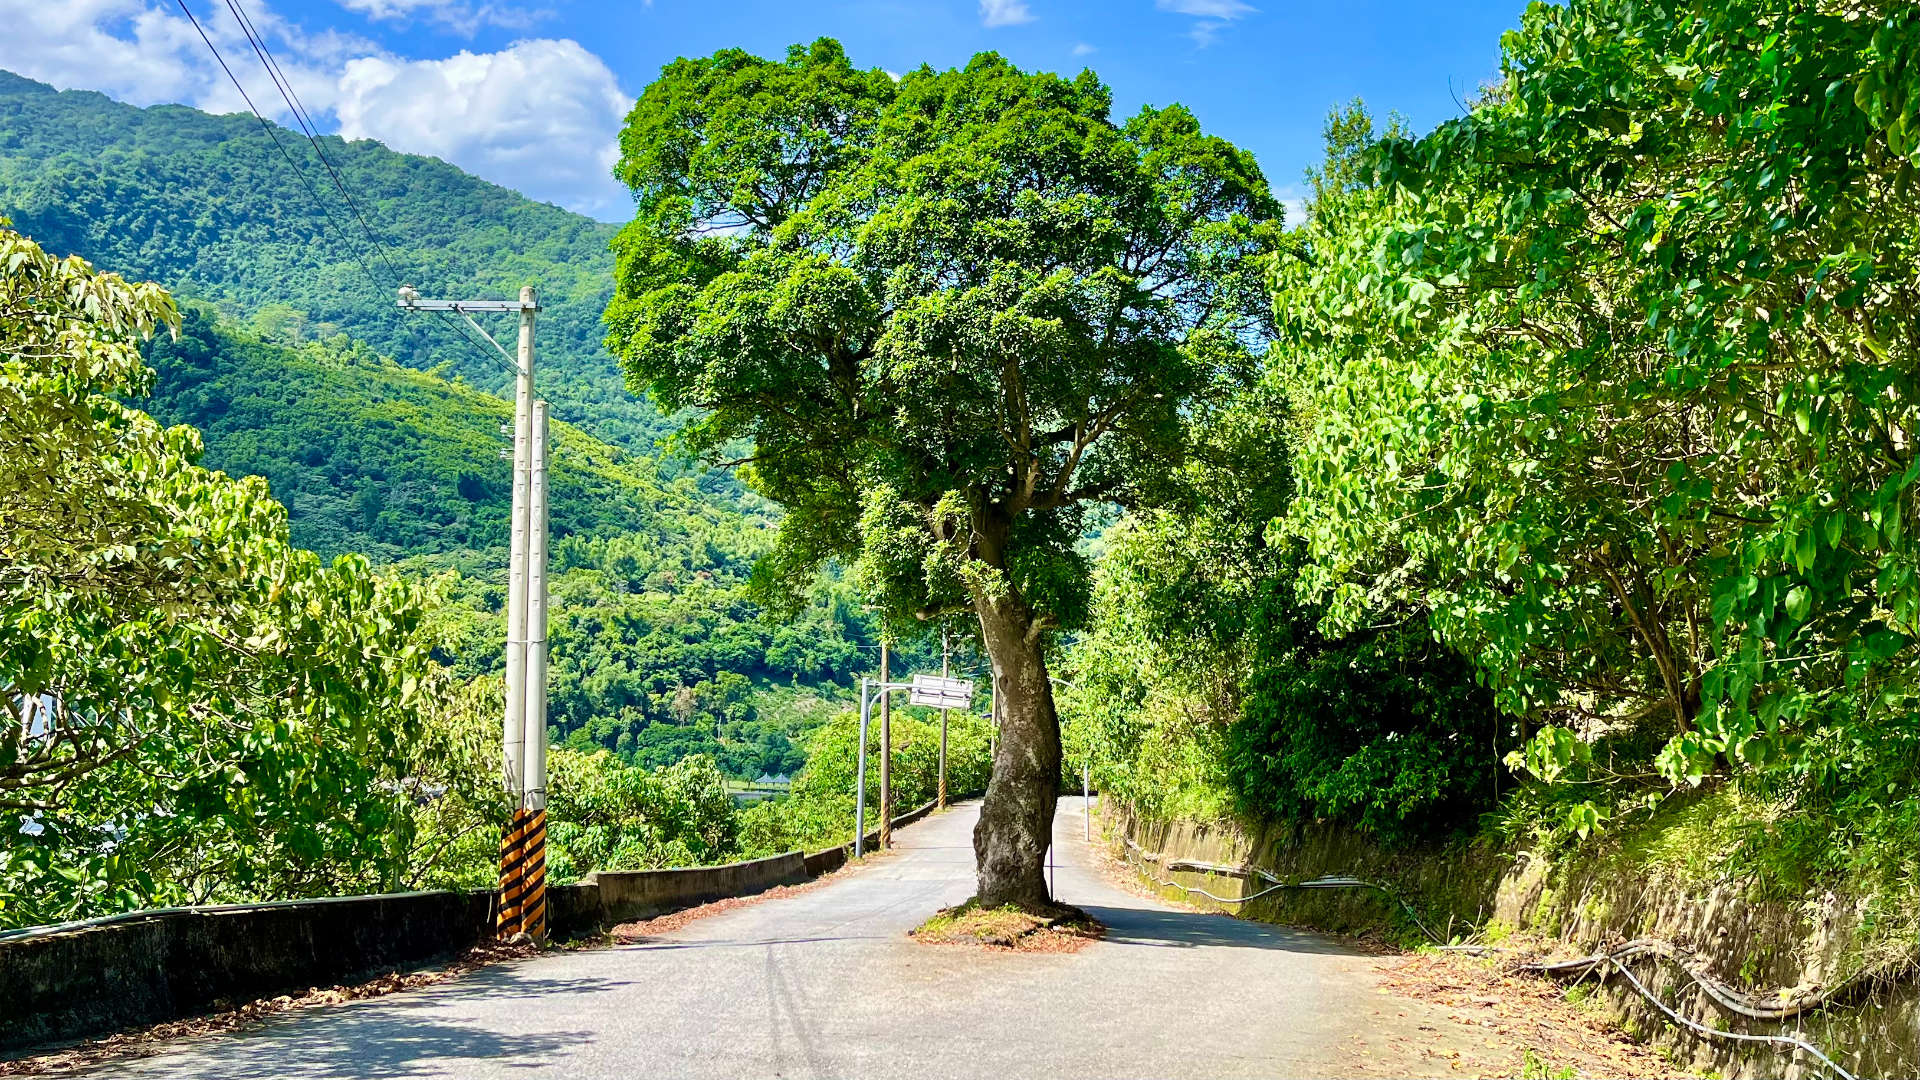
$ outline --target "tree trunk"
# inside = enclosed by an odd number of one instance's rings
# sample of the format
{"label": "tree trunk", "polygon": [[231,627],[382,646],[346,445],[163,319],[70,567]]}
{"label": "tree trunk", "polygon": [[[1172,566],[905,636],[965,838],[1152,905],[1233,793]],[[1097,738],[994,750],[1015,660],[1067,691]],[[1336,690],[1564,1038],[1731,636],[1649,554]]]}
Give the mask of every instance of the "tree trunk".
{"label": "tree trunk", "polygon": [[1051,907],[1044,866],[1059,787],[1062,755],[1060,730],[1043,653],[1042,636],[1031,607],[1010,588],[995,595],[979,593],[974,597],[985,644],[992,663],[995,696],[1000,705],[1000,731],[989,784],[974,833],[979,903],[988,908],[1011,904],[1033,912]]}

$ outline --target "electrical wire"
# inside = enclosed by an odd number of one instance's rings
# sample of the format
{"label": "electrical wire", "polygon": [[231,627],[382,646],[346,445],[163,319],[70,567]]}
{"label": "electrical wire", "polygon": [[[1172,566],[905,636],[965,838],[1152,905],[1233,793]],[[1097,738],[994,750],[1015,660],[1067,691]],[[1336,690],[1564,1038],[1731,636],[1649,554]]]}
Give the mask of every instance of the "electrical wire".
{"label": "electrical wire", "polygon": [[[388,253],[392,249],[374,233],[336,168],[322,148],[309,114],[251,21],[236,0],[223,0],[311,145],[364,232],[368,246],[398,282],[400,275]],[[185,0],[175,1],[296,177],[309,194],[327,226],[340,234],[341,243],[379,293],[394,289],[394,283],[383,283],[336,219],[333,212],[280,139],[276,126],[264,117]],[[439,311],[442,323],[483,356],[492,354],[448,313]]]}
{"label": "electrical wire", "polygon": [[[1626,967],[1625,959],[1639,951],[1674,959],[1638,940],[1617,951],[1567,961],[1522,963],[1520,969],[1550,974],[1574,970],[1590,971],[1595,967],[1611,964],[1645,1000],[1674,1022],[1694,1032],[1713,1038],[1775,1045],[1801,1050],[1818,1060],[1830,1074],[1842,1080],[1858,1080],[1814,1045],[1794,1036],[1729,1032],[1702,1025],[1667,1006]],[[1124,841],[1127,848],[1144,862],[1164,865],[1170,873],[1179,870],[1265,878],[1272,886],[1242,897],[1225,897],[1149,873],[1147,878],[1160,886],[1178,888],[1190,895],[1200,895],[1224,904],[1243,904],[1283,889],[1363,888],[1376,890],[1399,902],[1416,924],[1435,942],[1439,940],[1404,899],[1386,886],[1352,877],[1325,877],[1303,882],[1286,882],[1255,866],[1229,867],[1184,860],[1167,860],[1164,855],[1149,853],[1130,839]],[[1761,1019],[1781,1019],[1740,1008],[1683,964],[1682,968],[1719,1003],[1745,1015]],[[1436,946],[1442,950],[1513,952],[1482,946]]]}
{"label": "electrical wire", "polygon": [[[376,233],[342,177],[340,168],[327,153],[319,137],[318,127],[257,28],[245,10],[241,0],[223,0],[273,81],[283,100],[360,227],[370,248],[394,277],[385,287],[390,288],[404,281],[392,258],[399,253]],[[445,311],[435,311],[441,322],[482,355],[491,355],[461,322]]]}
{"label": "electrical wire", "polygon": [[318,138],[317,128],[293,87],[239,0],[224,0],[281,96],[288,105],[295,120],[357,221],[375,253],[397,281],[401,275],[388,256],[389,246],[376,235]]}
{"label": "electrical wire", "polygon": [[1191,895],[1197,894],[1223,904],[1244,904],[1278,891],[1359,888],[1377,891],[1397,903],[1415,925],[1433,942],[1442,941],[1420,918],[1411,905],[1394,890],[1381,884],[1352,877],[1328,876],[1306,881],[1288,882],[1257,867],[1224,867],[1184,860],[1165,861],[1163,857],[1146,852],[1130,839],[1125,844],[1144,861],[1163,863],[1169,873],[1181,871],[1226,874],[1230,876],[1256,876],[1270,882],[1269,887],[1248,895],[1233,897],[1218,896],[1202,888],[1188,886],[1170,879],[1151,878],[1156,884],[1180,889]]}
{"label": "electrical wire", "polygon": [[[327,225],[344,234],[316,190],[280,139],[274,125],[265,118],[184,0],[176,0],[176,4],[187,18],[283,158],[320,210]],[[367,277],[378,288],[383,288],[360,252],[349,245],[349,252]]]}
{"label": "electrical wire", "polygon": [[1641,996],[1672,1021],[1694,1032],[1714,1038],[1736,1041],[1765,1043],[1793,1048],[1803,1051],[1815,1058],[1832,1074],[1843,1080],[1858,1080],[1854,1075],[1836,1063],[1814,1045],[1796,1037],[1781,1035],[1759,1035],[1719,1030],[1697,1022],[1679,1013],[1665,1004],[1618,958],[1609,956],[1602,959],[1611,964],[1628,980]]}

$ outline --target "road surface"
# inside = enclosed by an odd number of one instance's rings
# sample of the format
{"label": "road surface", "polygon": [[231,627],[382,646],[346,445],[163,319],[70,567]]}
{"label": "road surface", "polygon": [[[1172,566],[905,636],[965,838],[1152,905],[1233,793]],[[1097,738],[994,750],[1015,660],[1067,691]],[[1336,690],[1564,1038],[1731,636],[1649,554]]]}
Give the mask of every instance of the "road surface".
{"label": "road surface", "polygon": [[1432,1075],[1436,1066],[1408,1046],[1467,1039],[1420,1003],[1381,997],[1372,960],[1324,936],[1173,908],[1118,888],[1094,865],[1077,799],[1064,799],[1056,821],[1057,895],[1090,911],[1110,928],[1107,938],[1073,954],[1028,954],[913,943],[905,933],[939,908],[965,900],[975,887],[971,832],[978,808],[966,804],[896,833],[897,852],[845,871],[815,889],[713,915],[646,943],[544,956],[492,967],[418,991],[284,1016],[256,1030],[180,1044],[161,1056],[103,1067],[93,1075],[234,1080],[344,1080],[348,1078],[827,1078],[1222,1077]]}

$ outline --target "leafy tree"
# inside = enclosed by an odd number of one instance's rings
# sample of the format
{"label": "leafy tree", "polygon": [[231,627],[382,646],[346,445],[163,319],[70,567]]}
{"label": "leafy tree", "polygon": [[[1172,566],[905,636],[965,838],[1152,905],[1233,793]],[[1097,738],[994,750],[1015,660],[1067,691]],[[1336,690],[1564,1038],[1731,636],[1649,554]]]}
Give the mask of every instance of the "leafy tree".
{"label": "leafy tree", "polygon": [[[416,578],[458,573],[443,589],[447,602],[426,615],[439,658],[465,679],[499,671],[509,488],[498,428],[511,406],[483,389],[502,386],[501,366],[428,320],[400,317],[389,294],[367,280],[335,225],[329,224],[250,117],[218,117],[176,106],[141,109],[0,73],[0,198],[39,239],[81,252],[114,269],[169,281],[184,297],[178,332],[148,341],[142,394],[118,393],[161,423],[199,429],[205,467],[264,478],[286,514],[292,542],[327,559],[352,552]],[[854,676],[874,619],[831,581],[791,626],[745,595],[744,582],[771,535],[775,509],[737,486],[731,474],[653,452],[669,425],[650,405],[627,396],[596,324],[610,288],[612,228],[519,197],[438,162],[330,139],[322,140],[412,283],[512,291],[530,277],[542,286],[542,385],[556,405],[553,488],[556,740],[662,766],[687,753],[707,753],[736,776],[797,769],[815,712],[724,717],[705,708],[721,671],[749,678],[756,710],[770,695],[798,701],[831,697]],[[666,705],[685,689],[700,706],[683,719]]]}
{"label": "leafy tree", "polygon": [[392,887],[405,879],[412,856],[404,820],[412,805],[401,784],[426,701],[439,687],[426,647],[414,636],[425,600],[417,587],[371,572],[363,559],[345,558],[328,567],[288,543],[285,515],[257,479],[235,480],[197,467],[198,439],[189,428],[166,429],[109,396],[141,391],[153,374],[140,360],[139,340],[176,317],[165,291],[96,272],[77,258],[56,259],[11,229],[0,229],[0,520],[0,806],[23,815],[0,834],[0,921],[17,924],[163,902],[254,895],[315,895],[354,886]]}
{"label": "leafy tree", "polygon": [[1806,792],[1852,781],[1915,759],[1913,716],[1920,594],[1912,527],[1919,469],[1913,443],[1920,262],[1915,66],[1920,28],[1911,4],[1867,1],[1838,8],[1729,0],[1711,3],[1577,0],[1564,6],[1535,5],[1505,42],[1502,81],[1466,115],[1421,138],[1390,137],[1340,158],[1352,182],[1321,192],[1298,255],[1276,265],[1277,312],[1290,334],[1301,491],[1288,523],[1310,546],[1307,591],[1330,601],[1333,625],[1354,626],[1382,603],[1419,602],[1447,641],[1474,657],[1508,709],[1551,722],[1525,759],[1545,777],[1561,776],[1586,744],[1611,732],[1657,731],[1658,767],[1676,784],[1731,770],[1800,778]]}
{"label": "leafy tree", "polygon": [[788,509],[769,568],[802,581],[827,558],[853,560],[896,624],[965,605],[978,617],[1002,709],[1002,742],[975,836],[981,903],[1046,904],[1044,866],[1062,751],[1045,656],[1052,632],[1080,621],[1086,608],[1085,563],[1075,547],[1089,503],[1139,501],[1184,446],[1186,407],[1251,365],[1268,327],[1260,268],[1278,238],[1280,211],[1250,155],[1204,133],[1185,108],[1148,109],[1115,124],[1108,90],[1089,72],[1071,80],[1022,72],[990,53],[955,71],[856,72],[836,42],[823,40],[772,63],[735,50],[671,64],[640,98],[623,133],[619,174],[636,194],[637,217],[617,238],[618,276],[608,335],[635,388],[650,391],[666,410],[701,409],[682,436],[693,449],[719,456],[750,439],[749,482]]}
{"label": "leafy tree", "polygon": [[709,757],[691,755],[664,769],[650,770],[625,765],[604,750],[586,754],[556,747],[550,758],[550,860],[555,881],[570,881],[597,870],[632,870],[676,866],[709,865],[727,860],[736,853],[738,821],[723,775]]}
{"label": "leafy tree", "polygon": [[1470,666],[1436,643],[1419,610],[1380,613],[1373,626],[1333,638],[1318,631],[1321,608],[1301,602],[1294,589],[1306,557],[1299,542],[1269,528],[1291,498],[1286,405],[1269,385],[1197,416],[1191,453],[1184,467],[1168,478],[1164,507],[1128,515],[1101,536],[1092,617],[1065,657],[1074,685],[1065,700],[1070,741],[1094,766],[1101,786],[1145,814],[1206,820],[1235,812],[1293,825],[1333,821],[1390,843],[1453,833],[1472,827],[1493,796],[1497,718],[1491,694],[1474,683]]}

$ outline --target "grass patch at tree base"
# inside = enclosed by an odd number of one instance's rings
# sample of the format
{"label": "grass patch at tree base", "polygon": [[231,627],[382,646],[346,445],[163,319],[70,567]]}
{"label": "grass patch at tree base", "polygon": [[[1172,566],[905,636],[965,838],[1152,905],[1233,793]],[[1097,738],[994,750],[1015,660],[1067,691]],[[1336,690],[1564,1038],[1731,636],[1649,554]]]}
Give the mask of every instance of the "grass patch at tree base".
{"label": "grass patch at tree base", "polygon": [[972,945],[1016,951],[1045,952],[1072,952],[1104,936],[1106,928],[1085,911],[1069,905],[1053,905],[1037,913],[1012,905],[984,909],[974,897],[959,905],[942,910],[908,933],[914,940],[926,944]]}

